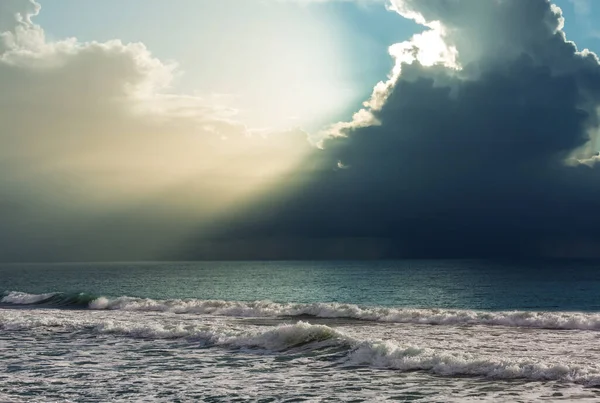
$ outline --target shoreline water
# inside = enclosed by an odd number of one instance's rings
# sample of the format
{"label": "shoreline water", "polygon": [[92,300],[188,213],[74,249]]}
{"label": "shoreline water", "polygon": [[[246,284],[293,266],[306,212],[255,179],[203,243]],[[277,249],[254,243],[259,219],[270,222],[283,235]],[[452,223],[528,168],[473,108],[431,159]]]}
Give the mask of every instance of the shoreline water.
{"label": "shoreline water", "polygon": [[[592,266],[584,266],[575,274],[552,273],[540,280],[537,268],[517,267],[503,273],[496,268],[455,266],[440,261],[431,266],[369,266],[362,263],[343,268],[326,262],[311,266],[235,265],[161,266],[94,268],[73,266],[53,268],[52,276],[41,277],[39,268],[0,275],[0,385],[0,401],[198,401],[255,401],[260,399],[318,401],[330,398],[335,401],[392,399],[442,402],[487,401],[600,401],[600,313],[596,308],[600,276]],[[541,295],[547,295],[536,305],[527,305]]]}

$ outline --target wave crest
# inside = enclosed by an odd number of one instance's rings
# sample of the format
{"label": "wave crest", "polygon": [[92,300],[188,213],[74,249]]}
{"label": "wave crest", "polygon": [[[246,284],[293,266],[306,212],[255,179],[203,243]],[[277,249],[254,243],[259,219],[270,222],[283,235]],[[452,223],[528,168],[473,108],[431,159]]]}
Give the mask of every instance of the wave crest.
{"label": "wave crest", "polygon": [[12,291],[4,294],[0,301],[1,303],[15,305],[44,305],[54,307],[77,308],[88,308],[91,302],[97,299],[97,296],[84,293],[57,293],[35,294],[30,294],[16,291]]}
{"label": "wave crest", "polygon": [[351,304],[331,303],[314,303],[310,304],[290,303],[278,303],[267,301],[239,302],[233,301],[188,299],[184,300],[159,300],[143,298],[125,297],[114,298],[100,297],[85,293],[75,294],[56,293],[35,295],[18,292],[7,292],[1,299],[1,303],[17,305],[42,305],[54,307],[67,307],[86,308],[97,310],[114,310],[160,312],[242,317],[299,317],[308,316],[320,318],[342,318],[368,321],[432,325],[478,325],[573,330],[600,330],[600,314],[580,312],[553,312],[511,311],[499,312],[445,309],[422,309],[360,306]]}
{"label": "wave crest", "polygon": [[470,354],[441,351],[427,348],[423,349],[416,347],[404,347],[388,341],[370,341],[361,343],[347,357],[345,365],[358,366],[365,365],[385,369],[392,369],[402,371],[425,371],[442,376],[474,376],[505,380],[518,379],[526,379],[532,381],[563,381],[589,385],[600,385],[600,373],[597,368],[593,368],[577,365],[557,363],[548,365],[543,363],[527,360],[518,360],[499,357],[480,357]]}
{"label": "wave crest", "polygon": [[16,313],[0,315],[0,329],[6,331],[19,330],[71,332],[72,337],[79,337],[82,331],[98,335],[152,339],[185,339],[201,348],[243,349],[248,352],[263,353],[307,353],[326,354],[323,358],[340,367],[366,367],[401,371],[423,371],[445,377],[472,376],[503,380],[520,379],[534,381],[561,381],[593,386],[600,385],[600,368],[594,365],[582,365],[554,360],[550,363],[528,359],[512,358],[501,355],[481,355],[444,349],[422,348],[418,346],[402,345],[394,341],[357,339],[331,327],[323,325],[314,325],[304,322],[280,325],[266,330],[262,328],[242,330],[225,326],[201,326],[182,323],[165,323],[161,321],[140,322],[129,320],[97,319],[72,319],[62,316],[32,316],[28,318]]}
{"label": "wave crest", "polygon": [[105,322],[93,327],[93,333],[155,339],[177,339],[184,338],[198,341],[204,346],[216,346],[234,348],[247,348],[274,351],[284,351],[310,344],[328,341],[345,343],[345,336],[332,328],[322,325],[314,325],[304,322],[299,322],[295,324],[283,324],[263,333],[254,333],[250,332],[240,333],[230,329],[176,325],[171,327],[158,324],[148,325],[133,325],[126,323]]}

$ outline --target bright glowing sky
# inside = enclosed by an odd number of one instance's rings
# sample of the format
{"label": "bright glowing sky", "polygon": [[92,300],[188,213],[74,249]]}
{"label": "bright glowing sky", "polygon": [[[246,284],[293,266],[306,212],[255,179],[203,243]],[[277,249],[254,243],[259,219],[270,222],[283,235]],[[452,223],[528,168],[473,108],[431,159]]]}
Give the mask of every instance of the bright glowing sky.
{"label": "bright glowing sky", "polygon": [[[559,12],[545,0],[478,1],[394,0],[398,13],[387,11],[383,0],[38,0],[19,0],[0,0],[0,182],[1,260],[35,259],[151,259],[188,256],[185,250],[191,244],[194,258],[236,257],[293,258],[309,256],[323,237],[331,241],[320,256],[340,256],[338,250],[354,250],[353,237],[363,238],[366,256],[389,256],[392,251],[412,256],[480,256],[497,254],[506,243],[515,242],[515,254],[523,248],[514,234],[526,230],[531,253],[553,249],[547,223],[552,223],[557,241],[578,256],[600,240],[586,203],[600,199],[599,174],[597,107],[600,97],[600,65],[594,53],[580,52],[564,40]],[[600,3],[592,1],[556,0],[566,20],[565,33],[581,49],[600,50],[600,40],[594,23],[600,18]],[[445,236],[469,222],[471,242],[452,243],[464,236]],[[584,223],[572,231],[583,240],[563,239],[563,228],[573,222]],[[195,250],[201,236],[208,255]],[[416,238],[406,229],[428,229]],[[308,241],[303,248],[292,241],[299,236]],[[227,243],[247,239],[244,249]],[[535,206],[537,214],[513,206]]]}
{"label": "bright glowing sky", "polygon": [[[371,92],[374,84],[386,77],[393,63],[386,52],[390,45],[407,39],[420,29],[413,23],[385,10],[381,4],[368,5],[352,2],[318,2],[310,5],[270,0],[132,0],[124,2],[120,0],[64,0],[58,1],[40,0],[44,11],[36,19],[51,37],[62,38],[74,36],[83,41],[119,38],[125,42],[141,41],[160,59],[177,61],[183,73],[176,83],[175,91],[217,97],[217,101],[239,109],[239,118],[250,126],[260,128],[282,128],[299,126],[312,131],[324,125],[348,118]],[[600,50],[600,35],[595,31],[593,22],[600,14],[600,5],[591,1],[557,0],[567,18],[566,32],[578,45]]]}
{"label": "bright glowing sky", "polygon": [[55,38],[74,36],[83,41],[119,38],[125,42],[142,41],[159,59],[176,61],[184,73],[178,80],[176,89],[188,93],[227,95],[220,100],[240,109],[240,117],[252,126],[273,127],[300,126],[311,129],[347,116],[372,92],[373,84],[385,77],[392,67],[392,61],[387,55],[388,45],[405,39],[418,30],[416,26],[379,6],[366,7],[348,3],[313,4],[309,6],[275,1],[203,0],[178,0],[166,2],[161,0],[104,1],[67,0],[63,1],[42,1],[43,12],[36,20]]}

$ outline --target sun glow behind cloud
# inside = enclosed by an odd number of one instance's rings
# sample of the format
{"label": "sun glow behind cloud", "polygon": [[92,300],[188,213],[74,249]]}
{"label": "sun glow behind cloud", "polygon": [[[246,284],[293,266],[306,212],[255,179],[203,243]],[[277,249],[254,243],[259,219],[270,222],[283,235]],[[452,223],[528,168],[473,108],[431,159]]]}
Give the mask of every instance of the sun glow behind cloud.
{"label": "sun glow behind cloud", "polygon": [[345,131],[354,128],[362,128],[370,126],[376,126],[380,124],[379,120],[374,116],[373,112],[380,110],[386,102],[390,91],[395,85],[402,73],[403,65],[417,63],[425,67],[438,65],[457,70],[462,69],[458,60],[458,52],[455,46],[449,45],[446,39],[446,28],[438,21],[426,21],[423,16],[413,11],[401,0],[392,0],[387,6],[388,10],[396,13],[425,27],[424,31],[413,35],[409,40],[394,44],[389,47],[389,54],[394,60],[394,66],[386,81],[381,81],[375,85],[371,97],[363,103],[364,108],[355,113],[350,122],[337,122],[314,136],[316,142],[322,148],[323,140],[329,137],[345,137]]}
{"label": "sun glow behind cloud", "polygon": [[[323,12],[327,5],[309,5],[295,2],[263,1],[234,2],[230,1],[218,2],[206,1],[192,5],[199,15],[210,15],[220,23],[197,27],[192,25],[181,29],[199,39],[187,49],[189,60],[185,66],[187,79],[180,80],[189,88],[181,88],[188,93],[192,89],[201,94],[214,93],[225,94],[226,103],[237,110],[236,119],[250,127],[269,130],[285,130],[292,127],[315,128],[348,106],[348,100],[356,96],[354,85],[345,74],[349,64],[348,54],[344,54],[345,40],[339,32],[339,19],[331,13]],[[232,12],[226,5],[234,5],[236,10]]]}
{"label": "sun glow behind cloud", "polygon": [[155,58],[143,44],[125,44],[118,40],[103,42],[81,42],[75,39],[53,41],[46,38],[43,28],[34,23],[39,8],[34,1],[18,0],[12,20],[0,21],[0,84],[3,90],[0,94],[0,168],[0,187],[4,203],[16,207],[28,220],[14,220],[9,208],[2,220],[16,242],[22,245],[46,245],[47,241],[38,233],[54,233],[61,243],[76,247],[78,240],[104,229],[98,236],[115,247],[120,243],[113,231],[127,227],[132,253],[159,255],[191,234],[207,231],[218,218],[232,213],[274,186],[281,187],[288,173],[296,170],[310,147],[305,133],[298,130],[277,133],[256,131],[240,122],[236,109],[216,105],[204,97],[170,92],[178,67]]}
{"label": "sun glow behind cloud", "polygon": [[438,22],[429,25],[431,29],[419,34],[414,35],[411,40],[390,46],[390,54],[396,59],[396,64],[393,75],[400,75],[400,64],[405,63],[410,64],[417,61],[422,65],[428,67],[439,64],[449,67],[458,68],[457,59],[457,51],[455,47],[448,46],[444,39],[444,27]]}
{"label": "sun glow behind cloud", "polygon": [[[597,126],[591,106],[597,105],[598,59],[590,52],[579,52],[564,36],[560,11],[544,0],[483,2],[478,0],[394,0],[395,12],[421,25],[421,32],[379,42],[378,56],[387,60],[387,71],[352,68],[361,63],[344,58],[345,50],[361,43],[348,28],[344,42],[336,38],[335,16],[317,15],[319,7],[279,1],[242,1],[234,12],[223,4],[237,0],[191,2],[187,5],[214,5],[231,21],[215,15],[209,28],[194,20],[177,20],[162,40],[187,49],[197,59],[181,61],[187,71],[150,51],[156,47],[122,40],[48,39],[38,22],[34,0],[0,1],[0,119],[0,189],[2,193],[0,256],[17,260],[29,257],[30,249],[52,258],[90,249],[90,255],[110,259],[151,258],[182,243],[224,239],[224,251],[246,236],[249,249],[260,243],[260,237],[275,239],[274,249],[280,248],[279,238],[309,237],[400,237],[408,245],[452,245],[444,235],[464,222],[488,224],[476,231],[502,232],[505,222],[520,221],[545,229],[525,211],[502,215],[516,205],[541,205],[546,223],[558,210],[545,200],[564,199],[577,211],[597,195],[582,188],[594,180],[595,155],[566,170],[562,160],[572,151],[592,143],[586,130]],[[358,81],[374,83],[373,77],[383,78],[351,121],[339,123],[323,132],[322,150],[314,150],[301,130],[281,130],[293,126],[309,128],[323,116],[338,120],[335,109],[351,107],[345,88]],[[503,194],[523,194],[542,181],[539,194],[553,197],[513,198],[506,204],[473,200],[462,189],[473,188],[483,197],[496,194],[487,184],[499,174]],[[429,212],[445,212],[456,211],[429,236],[403,235],[397,228],[423,228],[437,223]],[[17,18],[7,18],[1,11],[8,4],[16,6]],[[195,29],[176,40],[172,35],[181,25]],[[392,61],[383,54],[388,43],[412,37],[389,48]],[[62,248],[63,254],[53,254],[53,245]],[[223,35],[204,35],[222,28]],[[557,174],[566,186],[552,182]],[[295,14],[277,19],[277,12]],[[371,74],[345,75],[349,70]],[[111,254],[120,248],[128,251],[122,255]],[[474,238],[472,246],[487,248]],[[253,6],[262,12],[246,13]],[[227,231],[211,231],[217,225]]]}

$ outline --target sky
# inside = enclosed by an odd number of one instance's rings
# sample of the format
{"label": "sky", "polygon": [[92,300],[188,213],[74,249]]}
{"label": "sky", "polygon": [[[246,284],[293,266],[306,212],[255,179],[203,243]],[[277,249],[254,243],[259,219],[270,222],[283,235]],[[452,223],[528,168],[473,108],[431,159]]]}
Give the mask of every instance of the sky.
{"label": "sky", "polygon": [[[371,93],[373,85],[387,76],[394,64],[388,53],[388,46],[408,39],[421,30],[414,22],[387,11],[383,0],[342,1],[244,0],[177,0],[171,4],[161,0],[132,0],[125,2],[117,0],[67,0],[61,1],[39,0],[44,10],[36,19],[51,39],[75,37],[82,41],[105,41],[117,38],[125,42],[143,42],[159,59],[178,63],[181,74],[174,84],[177,91],[205,95],[228,95],[227,104],[237,108],[243,120],[254,126],[282,128],[299,126],[312,131],[337,120],[347,119]],[[595,32],[593,20],[600,17],[600,6],[589,0],[562,0],[555,3],[561,6],[568,22],[567,28],[570,38],[586,49],[600,48],[600,32]],[[239,74],[240,64],[244,65],[245,74]],[[272,109],[277,109],[278,117],[273,116]]]}
{"label": "sky", "polygon": [[417,24],[398,18],[386,10],[383,4],[344,2],[320,2],[312,4],[296,1],[262,0],[231,0],[215,1],[177,0],[171,4],[162,0],[128,1],[67,0],[62,2],[42,1],[43,11],[37,19],[51,37],[61,39],[75,36],[82,41],[120,39],[126,42],[142,42],[160,59],[178,63],[180,75],[174,84],[178,92],[199,94],[204,96],[227,95],[227,103],[239,110],[241,120],[253,126],[279,129],[298,126],[312,130],[350,115],[371,92],[374,83],[386,77],[393,64],[387,53],[389,45],[406,39],[419,30]]}
{"label": "sky", "polygon": [[0,261],[94,261],[117,260],[426,258],[457,257],[600,257],[600,179],[597,164],[600,94],[600,63],[594,51],[600,51],[600,3],[583,0],[176,0],[61,0],[3,0],[0,4],[0,89]]}

